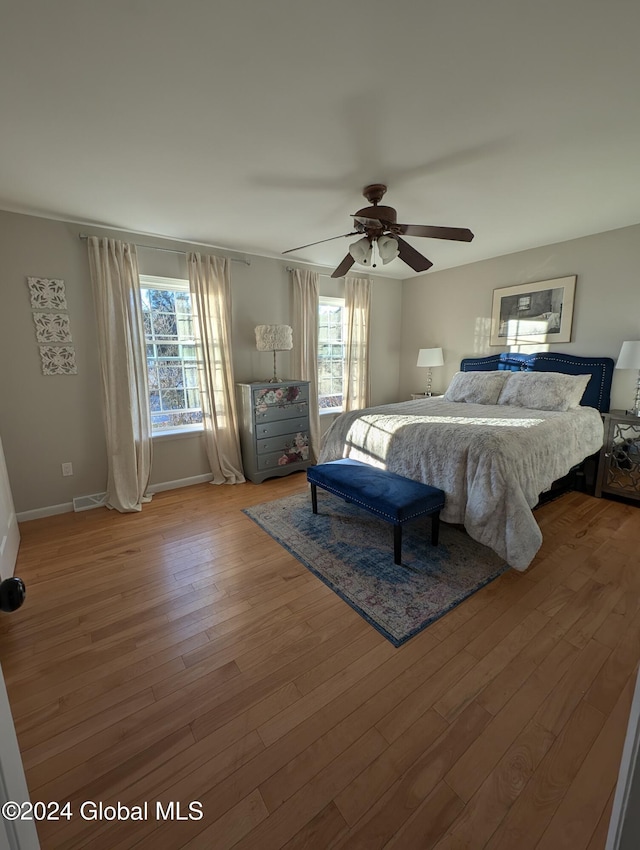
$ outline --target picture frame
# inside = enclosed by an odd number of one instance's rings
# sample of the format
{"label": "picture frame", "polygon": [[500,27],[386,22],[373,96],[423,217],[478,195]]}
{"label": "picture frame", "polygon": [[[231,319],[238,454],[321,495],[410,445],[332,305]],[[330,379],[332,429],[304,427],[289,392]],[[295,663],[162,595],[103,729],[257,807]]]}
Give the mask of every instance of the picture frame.
{"label": "picture frame", "polygon": [[492,346],[537,345],[547,343],[565,343],[571,341],[572,324],[576,282],[576,275],[543,281],[523,284],[493,290],[490,344]]}

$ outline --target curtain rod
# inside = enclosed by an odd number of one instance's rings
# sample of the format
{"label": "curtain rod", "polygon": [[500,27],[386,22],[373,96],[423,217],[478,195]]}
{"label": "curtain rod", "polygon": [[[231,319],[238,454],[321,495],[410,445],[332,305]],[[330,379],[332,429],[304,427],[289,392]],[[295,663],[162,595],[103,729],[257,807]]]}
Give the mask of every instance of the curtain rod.
{"label": "curtain rod", "polygon": [[[300,271],[301,269],[295,267],[287,266],[289,265],[285,266],[285,271],[289,272],[296,271]],[[317,273],[321,276],[329,276],[327,272],[319,272]]]}
{"label": "curtain rod", "polygon": [[[172,249],[164,247],[144,245],[137,243],[133,243],[138,248],[148,249],[186,255],[189,252],[177,249]],[[251,262],[245,258],[233,258],[227,258],[234,262],[241,262],[250,267]],[[78,235],[81,240],[85,240],[89,238],[89,235],[81,232]],[[201,246],[204,247],[215,247],[213,246]]]}
{"label": "curtain rod", "polygon": [[[285,266],[285,271],[289,272],[296,271],[300,271],[301,269],[295,267],[287,266],[289,265]],[[317,272],[320,276],[327,277],[331,277],[330,273],[328,271],[324,272]]]}

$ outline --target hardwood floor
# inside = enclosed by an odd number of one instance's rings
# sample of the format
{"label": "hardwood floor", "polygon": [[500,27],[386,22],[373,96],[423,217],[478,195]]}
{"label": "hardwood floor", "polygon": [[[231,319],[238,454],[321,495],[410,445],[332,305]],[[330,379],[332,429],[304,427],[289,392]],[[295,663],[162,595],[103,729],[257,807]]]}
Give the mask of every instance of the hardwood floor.
{"label": "hardwood floor", "polygon": [[[71,802],[72,818],[37,824],[43,849],[203,848],[249,850],[353,848],[413,848],[441,850],[603,850],[640,652],[640,573],[637,566],[640,511],[635,507],[573,492],[535,512],[545,541],[533,565],[523,574],[510,570],[397,650],[240,511],[243,507],[307,489],[303,473],[257,485],[199,486],[157,494],[141,513],[124,515],[102,509],[23,523],[17,574],[27,582],[27,601],[20,611],[0,618],[0,653],[32,800]],[[149,802],[147,820],[87,820],[78,813],[83,801],[133,807]],[[180,820],[158,820],[155,802],[180,804]],[[191,801],[201,802],[202,819],[188,819]]]}

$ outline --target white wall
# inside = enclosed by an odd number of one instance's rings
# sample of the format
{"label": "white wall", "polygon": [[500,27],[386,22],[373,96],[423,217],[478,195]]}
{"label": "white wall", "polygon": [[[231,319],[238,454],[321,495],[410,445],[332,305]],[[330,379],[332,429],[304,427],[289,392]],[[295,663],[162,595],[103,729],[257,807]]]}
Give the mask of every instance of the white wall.
{"label": "white wall", "polygon": [[[122,240],[177,249],[206,251],[200,246],[0,211],[0,383],[0,425],[15,507],[18,514],[58,505],[68,505],[74,497],[102,492],[106,483],[106,458],[100,392],[95,319],[88,264],[86,242],[79,240],[79,232],[111,236]],[[291,261],[249,257],[250,265],[240,261],[231,264],[234,372],[237,381],[257,380],[271,375],[272,355],[255,350],[255,324],[291,323],[291,283],[287,267]],[[42,376],[26,280],[28,276],[64,279],[71,327],[78,368],[78,375]],[[402,281],[378,278],[374,281],[372,313],[374,404],[398,400]],[[151,482],[155,485],[201,475],[210,472],[200,436],[155,439]],[[142,274],[187,277],[184,254],[139,248],[139,267]],[[321,293],[341,295],[342,282],[322,276]],[[278,353],[278,372],[286,377],[289,371],[289,353]],[[62,478],[60,464],[70,461],[74,466],[74,476]],[[219,251],[226,256],[244,257],[228,251]]]}
{"label": "white wall", "polygon": [[[443,391],[464,357],[497,353],[503,348],[488,346],[493,289],[572,275],[577,276],[572,339],[571,343],[551,345],[549,349],[577,355],[618,357],[622,340],[640,340],[640,225],[617,230],[529,250],[448,270],[437,271],[403,282],[402,310],[401,393],[404,397],[423,388],[426,371],[415,366],[419,348],[437,346],[443,347],[445,366],[433,370],[433,391]],[[612,392],[612,408],[625,408],[631,406],[637,374],[626,370],[615,371]]]}

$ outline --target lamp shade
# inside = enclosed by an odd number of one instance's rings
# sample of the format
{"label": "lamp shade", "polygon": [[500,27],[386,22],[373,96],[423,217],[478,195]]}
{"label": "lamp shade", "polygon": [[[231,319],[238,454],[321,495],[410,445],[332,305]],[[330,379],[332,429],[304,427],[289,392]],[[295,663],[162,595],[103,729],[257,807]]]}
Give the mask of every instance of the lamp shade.
{"label": "lamp shade", "polygon": [[256,346],[259,351],[278,351],[289,350],[293,348],[292,335],[292,328],[287,325],[259,325],[255,327],[256,342]]}
{"label": "lamp shade", "polygon": [[430,348],[428,349],[421,349],[420,348],[416,365],[419,367],[431,367],[440,366],[444,364],[442,348]]}
{"label": "lamp shade", "polygon": [[397,240],[391,236],[387,235],[381,235],[377,240],[379,254],[383,264],[389,263],[399,255],[399,246]]}
{"label": "lamp shade", "polygon": [[371,241],[366,236],[353,243],[349,247],[349,253],[355,261],[363,265],[371,265],[372,249]]}
{"label": "lamp shade", "polygon": [[623,341],[616,365],[616,369],[635,369],[640,370],[640,341]]}

